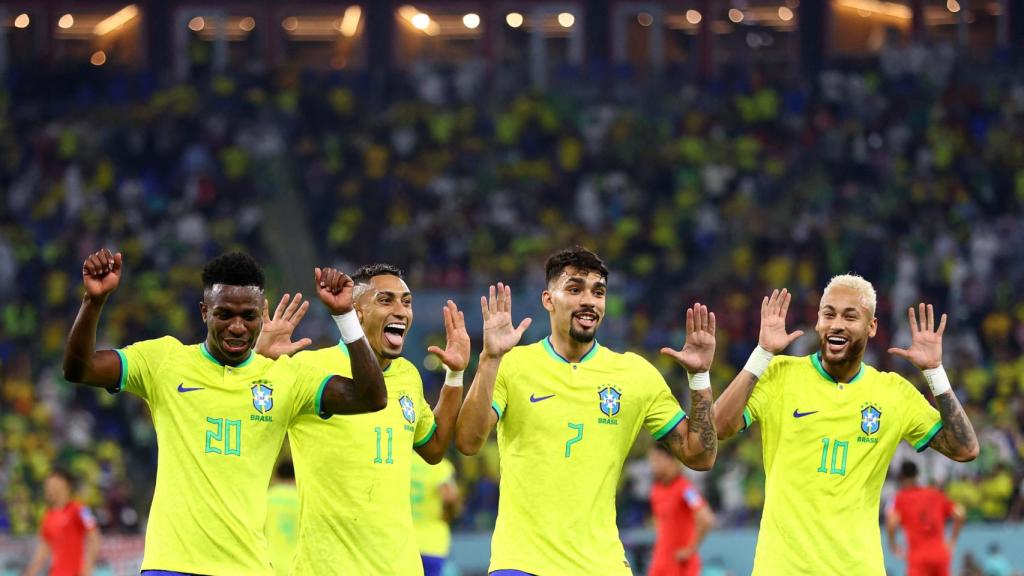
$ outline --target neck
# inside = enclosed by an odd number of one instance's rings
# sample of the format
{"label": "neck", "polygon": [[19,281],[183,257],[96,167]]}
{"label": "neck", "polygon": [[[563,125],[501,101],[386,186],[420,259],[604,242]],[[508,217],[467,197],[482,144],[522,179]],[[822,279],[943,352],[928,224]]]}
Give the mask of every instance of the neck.
{"label": "neck", "polygon": [[595,341],[584,343],[579,342],[574,339],[566,332],[556,331],[553,325],[550,340],[553,350],[567,360],[574,363],[578,362],[595,346]]}
{"label": "neck", "polygon": [[837,363],[832,363],[827,360],[824,354],[820,354],[819,357],[822,366],[829,375],[838,382],[849,382],[860,371],[862,360],[862,355],[847,362]]}
{"label": "neck", "polygon": [[52,509],[61,509],[67,506],[70,501],[70,497],[64,497],[60,498],[56,498],[51,505]]}
{"label": "neck", "polygon": [[658,482],[664,484],[671,484],[674,480],[680,476],[680,472],[678,471],[672,474],[664,476],[658,479]]}
{"label": "neck", "polygon": [[382,371],[386,370],[390,365],[392,359],[384,357],[379,353],[375,352],[376,357],[379,365]]}

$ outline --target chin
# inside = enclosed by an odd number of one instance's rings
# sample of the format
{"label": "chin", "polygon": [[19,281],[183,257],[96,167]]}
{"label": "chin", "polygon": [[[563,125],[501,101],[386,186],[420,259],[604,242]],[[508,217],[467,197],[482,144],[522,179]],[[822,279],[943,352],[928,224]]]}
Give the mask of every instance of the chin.
{"label": "chin", "polygon": [[570,329],[570,337],[576,342],[585,344],[590,343],[594,341],[596,337],[596,328],[588,332],[579,332],[573,329]]}
{"label": "chin", "polygon": [[381,352],[381,356],[384,358],[393,360],[401,357],[402,353],[402,348],[395,350],[383,349]]}

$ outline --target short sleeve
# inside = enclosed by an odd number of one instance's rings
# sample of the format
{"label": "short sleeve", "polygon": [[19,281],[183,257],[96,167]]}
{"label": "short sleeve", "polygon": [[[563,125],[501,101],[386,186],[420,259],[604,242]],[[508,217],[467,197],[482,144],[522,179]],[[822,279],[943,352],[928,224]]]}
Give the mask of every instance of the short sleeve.
{"label": "short sleeve", "polygon": [[899,380],[897,384],[903,391],[903,400],[901,404],[903,412],[903,421],[902,438],[912,445],[916,451],[921,452],[925,450],[934,437],[942,427],[941,417],[939,413],[917,389],[908,381],[896,375]]}
{"label": "short sleeve", "polygon": [[508,393],[507,383],[510,377],[511,363],[507,354],[499,365],[495,380],[492,401],[492,408],[500,421],[503,417],[507,407]]}
{"label": "short sleeve", "polygon": [[331,414],[325,413],[322,407],[322,397],[326,387],[333,374],[314,365],[293,360],[287,357],[282,357],[275,361],[286,364],[283,368],[291,371],[292,377],[291,394],[293,399],[291,418],[307,414],[315,414],[324,419],[330,418]]}
{"label": "short sleeve", "polygon": [[664,378],[658,370],[647,361],[638,356],[631,355],[636,361],[639,366],[635,373],[640,374],[643,379],[643,388],[648,394],[648,400],[644,417],[644,425],[651,434],[655,440],[660,440],[672,431],[686,416],[678,401],[669,388]]}
{"label": "short sleeve", "polygon": [[426,401],[422,392],[422,382],[420,385],[420,393],[418,394],[416,412],[416,428],[414,436],[414,447],[420,447],[430,441],[436,430],[436,424],[433,412],[430,406]]}
{"label": "short sleeve", "polygon": [[682,499],[685,505],[692,510],[697,510],[703,507],[705,503],[696,487],[692,485],[687,485],[682,492]]}
{"label": "short sleeve", "polygon": [[772,384],[780,369],[779,358],[773,358],[768,367],[756,383],[743,413],[744,430],[750,426],[754,421],[762,420],[770,413],[772,401],[774,397]]}
{"label": "short sleeve", "polygon": [[168,336],[159,339],[142,341],[130,345],[124,348],[115,350],[120,359],[121,373],[118,386],[110,391],[114,393],[127,391],[150,401],[150,388],[165,359],[183,345],[173,337]]}
{"label": "short sleeve", "polygon": [[90,531],[96,528],[97,524],[96,518],[89,508],[83,505],[79,509],[78,514],[79,520],[86,531]]}

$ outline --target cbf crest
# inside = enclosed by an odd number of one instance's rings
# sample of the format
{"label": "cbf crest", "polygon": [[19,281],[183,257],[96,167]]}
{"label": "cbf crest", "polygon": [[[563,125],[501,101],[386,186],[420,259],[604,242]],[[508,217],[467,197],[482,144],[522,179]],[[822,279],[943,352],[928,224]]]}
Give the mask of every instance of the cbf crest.
{"label": "cbf crest", "polygon": [[261,414],[265,414],[273,408],[273,389],[265,385],[269,382],[263,381],[256,381],[251,388],[254,408]]}
{"label": "cbf crest", "polygon": [[621,401],[622,393],[616,388],[612,386],[606,386],[598,391],[600,402],[599,406],[602,413],[609,417],[614,417],[619,413],[621,406]]}
{"label": "cbf crest", "polygon": [[878,408],[871,404],[867,404],[862,408],[861,415],[861,428],[864,433],[869,436],[877,433],[880,429],[881,412]]}
{"label": "cbf crest", "polygon": [[399,402],[404,418],[410,423],[414,423],[416,414],[414,403],[408,395],[402,395],[399,400]]}

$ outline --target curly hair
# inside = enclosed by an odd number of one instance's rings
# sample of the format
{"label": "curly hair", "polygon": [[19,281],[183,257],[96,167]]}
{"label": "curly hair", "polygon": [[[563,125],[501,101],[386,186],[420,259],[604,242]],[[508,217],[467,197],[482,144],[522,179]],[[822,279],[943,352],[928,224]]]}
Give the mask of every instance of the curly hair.
{"label": "curly hair", "polygon": [[602,259],[593,252],[581,246],[577,245],[560,251],[550,256],[547,260],[545,265],[546,283],[550,284],[554,280],[560,276],[566,267],[573,267],[580,271],[588,273],[596,272],[603,278],[607,279],[609,272]]}
{"label": "curly hair", "polygon": [[250,255],[240,252],[230,252],[219,256],[207,263],[202,272],[202,278],[204,289],[208,290],[216,284],[221,284],[233,286],[255,286],[263,291],[265,284],[265,278],[262,268]]}
{"label": "curly hair", "polygon": [[369,280],[376,276],[387,275],[392,275],[403,278],[403,271],[396,266],[384,263],[376,263],[362,266],[353,274],[352,278],[355,284],[364,284],[369,282]]}

